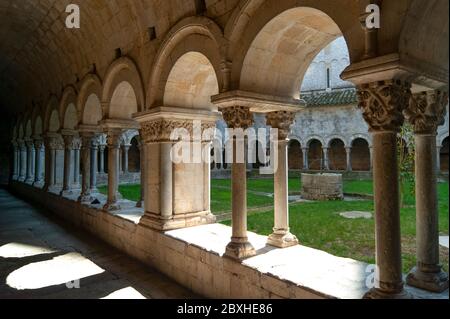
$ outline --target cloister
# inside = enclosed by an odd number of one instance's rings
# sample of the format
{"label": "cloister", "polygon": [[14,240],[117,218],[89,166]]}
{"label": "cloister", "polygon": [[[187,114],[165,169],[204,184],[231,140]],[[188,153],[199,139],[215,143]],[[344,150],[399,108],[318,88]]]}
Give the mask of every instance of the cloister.
{"label": "cloister", "polygon": [[[448,0],[346,1],[311,0],[153,1],[149,0],[73,2],[79,4],[81,12],[81,29],[65,29],[66,1],[20,1],[0,0],[1,48],[0,53],[0,103],[12,125],[10,140],[9,189],[20,197],[39,204],[122,251],[153,267],[195,293],[212,298],[411,298],[425,292],[439,293],[448,290],[448,275],[440,266],[436,178],[440,169],[448,170],[448,138],[437,141],[437,129],[443,123],[448,102]],[[376,287],[366,287],[366,264],[306,247],[290,232],[287,175],[289,170],[372,171],[374,184],[376,259]],[[193,121],[200,120],[202,132],[215,127],[219,118],[230,128],[246,129],[254,125],[254,115],[265,121],[267,126],[278,129],[277,154],[278,168],[274,173],[274,232],[268,237],[247,232],[247,163],[230,163],[232,186],[232,227],[217,224],[210,208],[210,180],[212,172],[222,167],[208,161],[200,163],[172,163],[171,150],[176,142],[170,135],[177,127],[193,132]],[[308,107],[299,90],[307,69],[316,55],[333,40],[344,36],[351,62],[339,77],[355,85],[358,106],[369,128],[367,137],[357,136],[347,140],[331,136],[326,140],[320,137],[299,141],[290,132],[296,114]],[[417,238],[417,264],[405,278],[402,272],[398,170],[397,163],[397,135],[406,121],[413,126],[416,152],[415,159]],[[135,173],[141,184],[141,201],[133,202],[123,199],[118,188],[122,178],[133,178]],[[381,7],[381,29],[367,29],[365,6],[375,2]],[[108,195],[99,195],[97,178],[104,178]],[[214,142],[212,137],[197,141],[208,150]],[[235,151],[241,138],[234,135],[230,141]]]}

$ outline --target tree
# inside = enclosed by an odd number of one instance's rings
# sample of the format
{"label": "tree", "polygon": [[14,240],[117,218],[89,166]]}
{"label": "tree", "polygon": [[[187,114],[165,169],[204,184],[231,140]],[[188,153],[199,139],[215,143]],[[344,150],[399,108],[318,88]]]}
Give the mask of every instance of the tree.
{"label": "tree", "polygon": [[413,127],[409,123],[405,123],[402,127],[399,135],[397,141],[398,163],[399,175],[400,197],[400,207],[405,207],[405,198],[407,194],[415,196],[415,176],[414,172],[415,156],[415,151],[414,136]]}

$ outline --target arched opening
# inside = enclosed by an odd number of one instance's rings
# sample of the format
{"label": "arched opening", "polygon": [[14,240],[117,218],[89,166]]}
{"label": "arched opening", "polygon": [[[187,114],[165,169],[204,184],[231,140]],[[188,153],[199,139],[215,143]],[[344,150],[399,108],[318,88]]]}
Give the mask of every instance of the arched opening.
{"label": "arched opening", "polygon": [[197,52],[188,52],[179,58],[170,71],[166,84],[164,94],[164,106],[175,106],[188,108],[215,109],[211,101],[211,96],[215,95],[219,93],[219,87],[215,71],[213,66],[206,56]]}
{"label": "arched opening", "polygon": [[290,170],[298,170],[303,169],[303,153],[301,147],[300,142],[296,140],[292,140],[289,142],[288,149],[288,166]]}
{"label": "arched opening", "polygon": [[57,133],[60,128],[60,124],[58,111],[57,110],[53,110],[51,113],[49,121],[49,132]]}
{"label": "arched opening", "polygon": [[343,141],[339,139],[333,139],[329,144],[328,157],[329,155],[329,164],[330,170],[346,170],[347,166],[346,159],[346,154],[345,145]]}
{"label": "arched opening", "polygon": [[131,145],[128,152],[128,168],[129,172],[133,173],[140,172],[141,169],[140,164],[140,151],[139,149],[137,136],[134,136],[131,141]]}
{"label": "arched opening", "polygon": [[370,171],[370,151],[368,142],[364,139],[360,138],[356,138],[352,143],[351,156],[352,171]]}
{"label": "arched opening", "polygon": [[82,117],[82,122],[83,124],[92,125],[97,125],[100,120],[101,122],[102,116],[102,110],[100,101],[97,95],[95,94],[91,94],[87,99],[84,107],[84,111]]}
{"label": "arched opening", "polygon": [[449,137],[447,137],[443,140],[442,145],[442,146],[440,150],[440,163],[441,171],[444,172],[448,172],[449,170]]}
{"label": "arched opening", "polygon": [[110,102],[109,117],[111,119],[132,119],[132,115],[138,111],[136,94],[131,84],[125,81],[120,83],[119,83],[115,89]]}
{"label": "arched opening", "polygon": [[71,104],[68,105],[64,115],[64,120],[63,125],[64,129],[67,129],[74,130],[78,123],[77,113],[75,105],[71,103]]}
{"label": "arched opening", "polygon": [[323,155],[322,144],[319,140],[315,139],[314,139],[309,142],[308,157],[309,170],[320,170],[322,169]]}

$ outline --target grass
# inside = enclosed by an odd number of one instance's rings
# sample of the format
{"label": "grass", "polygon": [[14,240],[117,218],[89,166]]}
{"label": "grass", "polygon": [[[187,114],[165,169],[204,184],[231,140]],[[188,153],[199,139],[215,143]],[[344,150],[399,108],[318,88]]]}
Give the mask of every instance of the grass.
{"label": "grass", "polygon": [[[290,205],[290,222],[291,232],[295,234],[303,245],[323,250],[338,256],[346,257],[371,263],[375,262],[375,254],[374,219],[346,219],[338,215],[342,211],[365,211],[374,212],[373,202],[369,200],[361,201],[341,201],[302,203]],[[409,271],[415,265],[415,237],[416,233],[415,204],[414,194],[410,193],[405,196],[405,207],[401,209],[401,223],[403,262],[403,272]],[[273,205],[273,198],[260,193],[273,193],[273,179],[266,178],[264,179],[248,179],[247,183],[248,193],[247,202],[249,208],[260,207],[269,207]],[[211,180],[211,208],[214,213],[231,211],[231,180]],[[268,236],[272,231],[273,225],[273,209],[269,209],[257,214],[253,214],[248,217],[248,230]],[[439,200],[439,230],[441,234],[448,234],[449,224],[448,210],[449,206],[449,182],[438,184]],[[370,180],[344,181],[344,192],[349,193],[373,194],[373,186]],[[119,190],[125,198],[136,201],[140,196],[140,185],[121,185]],[[300,178],[289,178],[289,192],[299,192],[301,185]],[[448,249],[441,248],[441,262],[448,272]],[[106,194],[106,187],[100,187],[100,191]],[[223,224],[230,225],[232,221],[224,221]],[[404,188],[408,190],[408,185]]]}

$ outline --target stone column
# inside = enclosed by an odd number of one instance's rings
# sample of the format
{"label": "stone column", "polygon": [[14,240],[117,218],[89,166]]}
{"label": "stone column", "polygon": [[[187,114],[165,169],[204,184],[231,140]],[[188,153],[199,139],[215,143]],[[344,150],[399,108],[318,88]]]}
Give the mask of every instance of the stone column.
{"label": "stone column", "polygon": [[18,172],[18,145],[16,141],[14,141],[12,142],[13,148],[13,161],[12,166],[13,164],[12,171],[12,180],[17,180],[18,178],[19,173]]}
{"label": "stone column", "polygon": [[121,208],[118,202],[119,198],[118,194],[119,178],[119,159],[122,129],[110,129],[107,133],[108,155],[108,196],[106,204],[104,206],[104,210],[111,211],[120,210]]}
{"label": "stone column", "polygon": [[122,170],[125,174],[129,172],[129,171],[128,162],[129,164],[128,157],[129,150],[131,146],[132,145],[123,145],[122,148]]}
{"label": "stone column", "polygon": [[32,140],[28,140],[25,142],[26,146],[26,174],[25,183],[31,184],[33,181],[32,168],[33,162],[32,157],[33,159],[33,152],[34,144]]}
{"label": "stone column", "polygon": [[353,171],[352,170],[351,158],[351,154],[352,148],[350,147],[345,147],[346,153],[346,168],[347,166],[346,170],[349,172]]}
{"label": "stone column", "polygon": [[437,164],[436,165],[436,170],[438,176],[441,172],[441,165],[440,156],[441,146],[437,146],[436,149],[436,160]]}
{"label": "stone column", "polygon": [[97,175],[98,171],[97,167],[98,157],[97,158],[98,150],[98,142],[95,136],[94,137],[91,142],[90,157],[90,184],[91,194],[94,193],[98,193],[97,184]]}
{"label": "stone column", "polygon": [[329,169],[329,159],[328,152],[329,148],[327,147],[323,147],[323,169],[328,171]]}
{"label": "stone column", "polygon": [[98,170],[100,174],[106,173],[105,172],[104,165],[104,161],[105,145],[99,145],[99,168]]}
{"label": "stone column", "polygon": [[74,149],[73,150],[73,159],[74,163],[73,168],[73,184],[72,189],[79,191],[81,186],[80,183],[80,150],[82,142],[80,138],[76,137],[74,140],[73,145]]}
{"label": "stone column", "polygon": [[439,225],[438,220],[439,212],[438,205],[436,157],[436,145],[437,127],[444,124],[448,94],[440,91],[428,91],[413,95],[409,107],[405,112],[405,116],[414,127],[415,141],[415,168],[416,222],[417,264],[408,275],[407,283],[412,286],[435,292],[442,292],[448,288],[448,274],[443,271],[439,261]]}
{"label": "stone column", "polygon": [[304,147],[302,148],[303,162],[303,169],[305,170],[309,170],[308,155],[309,148],[308,147]]}
{"label": "stone column", "polygon": [[141,136],[142,136],[142,132],[140,130],[140,134],[138,138],[137,137],[138,142],[138,146],[140,153],[140,187],[141,185],[140,192],[140,198],[136,204],[136,207],[144,207],[145,186],[145,179],[146,181],[145,174],[145,151]]}
{"label": "stone column", "polygon": [[370,172],[374,171],[373,170],[373,146],[370,146],[369,149],[369,154],[370,160],[369,158],[370,162],[369,161],[370,168]]}
{"label": "stone column", "polygon": [[278,130],[278,141],[271,141],[276,144],[278,157],[276,159],[272,158],[271,160],[277,161],[276,169],[274,173],[274,225],[273,232],[268,238],[268,244],[274,246],[282,248],[292,246],[298,244],[298,239],[294,235],[290,233],[289,222],[288,189],[288,157],[287,153],[288,143],[288,136],[290,128],[293,123],[295,115],[294,113],[281,111],[282,112],[272,112],[267,114],[267,124],[273,128]]}
{"label": "stone column", "polygon": [[72,135],[63,135],[64,143],[64,169],[63,184],[63,188],[60,194],[62,196],[66,196],[71,195],[73,194],[72,189],[72,185],[71,181],[73,169],[72,168],[72,164],[73,144],[74,136]]}
{"label": "stone column", "polygon": [[411,94],[409,84],[400,81],[389,80],[357,85],[359,105],[363,112],[363,116],[368,125],[373,138],[374,164],[373,172],[374,186],[375,224],[376,256],[375,286],[366,294],[364,298],[387,298],[391,299],[404,298],[409,296],[403,289],[401,245],[399,195],[399,174],[397,164],[397,135],[404,121],[403,111],[408,105]]}
{"label": "stone column", "polygon": [[[229,137],[232,139],[233,161],[231,165],[232,175],[232,234],[231,241],[226,248],[225,255],[234,259],[242,259],[253,256],[257,253],[252,245],[248,240],[247,233],[247,186],[246,167],[245,160],[241,163],[238,162],[237,152],[245,151],[241,145],[245,145],[245,138],[242,130],[242,134],[237,134]],[[229,128],[245,130],[253,125],[253,116],[248,107],[234,106],[221,109],[223,117]],[[241,159],[245,158],[243,153]]]}
{"label": "stone column", "polygon": [[35,170],[34,181],[33,186],[38,187],[42,187],[43,182],[42,177],[42,167],[43,169],[42,160],[42,154],[43,140],[39,138],[35,138],[34,142],[35,152]]}
{"label": "stone column", "polygon": [[55,135],[51,135],[46,137],[45,141],[46,145],[46,150],[47,154],[46,159],[46,177],[44,189],[50,192],[55,191],[56,183],[56,152],[61,146],[61,142],[59,137]]}
{"label": "stone column", "polygon": [[20,162],[19,171],[19,179],[17,179],[21,182],[24,182],[26,178],[26,171],[27,159],[26,154],[27,152],[26,145],[25,141],[21,140],[19,140],[19,164]]}
{"label": "stone column", "polygon": [[80,132],[81,138],[81,159],[83,163],[81,193],[78,199],[79,202],[84,203],[88,203],[92,202],[93,198],[90,191],[90,163],[91,165],[90,157],[90,153],[91,143],[94,133],[90,132]]}

